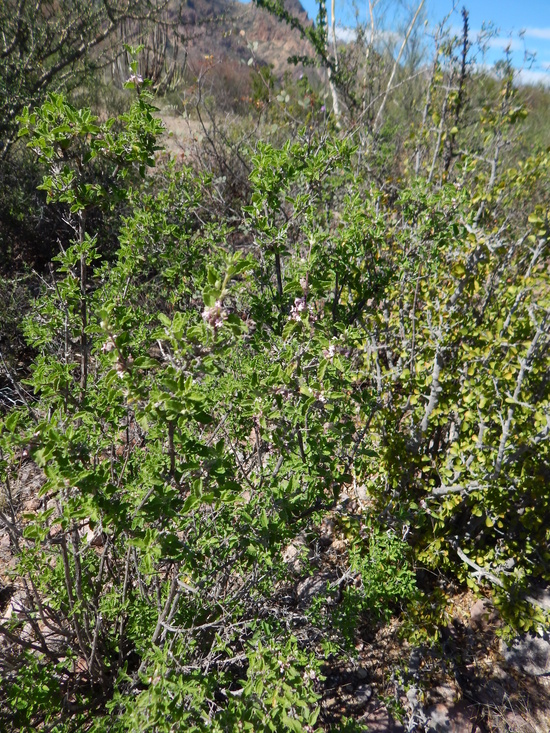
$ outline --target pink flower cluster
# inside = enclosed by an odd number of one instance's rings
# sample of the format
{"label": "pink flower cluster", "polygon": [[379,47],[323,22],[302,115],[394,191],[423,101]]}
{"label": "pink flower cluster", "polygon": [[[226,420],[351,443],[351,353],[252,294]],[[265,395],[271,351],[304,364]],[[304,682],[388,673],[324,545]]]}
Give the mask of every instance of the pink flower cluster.
{"label": "pink flower cluster", "polygon": [[110,334],[107,339],[104,343],[101,348],[102,353],[109,353],[115,349],[116,347],[114,340],[114,339]]}
{"label": "pink flower cluster", "polygon": [[216,301],[214,305],[205,307],[202,314],[203,320],[215,330],[221,327],[227,318],[227,312],[223,307],[220,301]]}
{"label": "pink flower cluster", "polygon": [[303,313],[309,314],[310,318],[313,320],[314,313],[311,304],[307,305],[306,297],[296,297],[290,311],[289,320],[300,321]]}
{"label": "pink flower cluster", "polygon": [[123,378],[133,361],[132,357],[130,355],[125,359],[116,346],[115,340],[115,336],[110,334],[100,349],[104,353],[110,353],[115,350],[117,351],[115,365],[115,369],[119,378]]}
{"label": "pink flower cluster", "polygon": [[328,348],[323,350],[323,354],[324,358],[330,361],[333,359],[337,352],[337,346],[333,343],[331,343],[328,347]]}

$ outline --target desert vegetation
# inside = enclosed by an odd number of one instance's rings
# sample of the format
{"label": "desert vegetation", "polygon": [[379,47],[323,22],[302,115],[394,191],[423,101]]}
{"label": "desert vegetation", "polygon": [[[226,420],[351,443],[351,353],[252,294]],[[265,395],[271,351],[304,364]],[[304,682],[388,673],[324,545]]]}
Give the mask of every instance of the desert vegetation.
{"label": "desert vegetation", "polygon": [[[216,50],[205,59],[200,19],[190,24],[174,4],[106,3],[38,3],[38,11],[12,0],[2,5],[6,29],[0,50],[2,203],[0,289],[0,553],[0,722],[6,731],[365,731],[369,727],[353,709],[328,705],[326,680],[342,665],[358,665],[358,654],[380,630],[391,629],[401,648],[445,659],[454,596],[466,593],[488,599],[504,638],[548,628],[543,594],[550,580],[550,435],[548,211],[550,150],[546,90],[517,86],[509,59],[490,72],[477,66],[466,10],[456,38],[442,25],[426,43],[429,55],[388,54],[365,30],[350,44],[331,43],[324,3],[314,24],[272,0],[257,3],[296,33],[297,54],[286,75],[277,74],[260,56],[250,29],[234,33],[245,64]],[[419,673],[402,657],[377,689],[387,708],[411,730],[421,730]],[[179,147],[165,135],[173,116],[190,121],[193,137]],[[476,718],[481,730],[495,730],[486,710]]]}

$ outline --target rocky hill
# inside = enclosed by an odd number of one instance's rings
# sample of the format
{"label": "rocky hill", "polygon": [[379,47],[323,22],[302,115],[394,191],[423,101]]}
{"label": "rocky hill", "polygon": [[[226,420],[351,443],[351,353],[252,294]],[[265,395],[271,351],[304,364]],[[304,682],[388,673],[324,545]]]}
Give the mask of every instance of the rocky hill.
{"label": "rocky hill", "polygon": [[[280,22],[264,10],[251,3],[244,4],[235,0],[188,0],[188,5],[182,15],[182,34],[187,38],[188,60],[193,65],[205,60],[246,66],[253,55],[256,63],[263,65],[270,65],[277,76],[294,67],[289,67],[288,57],[308,55],[312,52],[309,43],[300,37],[299,32]],[[304,26],[312,23],[299,0],[287,0],[286,7]]]}

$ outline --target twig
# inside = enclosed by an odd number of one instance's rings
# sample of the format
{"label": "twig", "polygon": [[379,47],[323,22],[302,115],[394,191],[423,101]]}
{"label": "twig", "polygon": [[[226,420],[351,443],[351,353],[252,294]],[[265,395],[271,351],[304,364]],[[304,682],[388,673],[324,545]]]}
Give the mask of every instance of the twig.
{"label": "twig", "polygon": [[390,77],[382,103],[379,109],[374,122],[373,129],[375,135],[378,130],[378,126],[380,118],[384,109],[392,87],[393,79],[405,48],[421,10],[424,5],[425,0],[421,0],[406,33],[397,57],[394,63]]}
{"label": "twig", "polygon": [[[505,586],[502,580],[497,576],[481,567],[467,556],[458,545],[453,543],[455,551],[461,560],[475,571],[478,576],[486,578],[495,585],[505,590]],[[531,596],[527,595],[524,598],[528,603],[537,608],[543,608],[540,602]]]}

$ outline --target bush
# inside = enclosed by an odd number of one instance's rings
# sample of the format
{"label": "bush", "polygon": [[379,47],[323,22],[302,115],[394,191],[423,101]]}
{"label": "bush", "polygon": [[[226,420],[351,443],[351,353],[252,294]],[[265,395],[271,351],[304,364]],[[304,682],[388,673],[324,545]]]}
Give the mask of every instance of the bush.
{"label": "bush", "polygon": [[[0,428],[0,469],[5,492],[4,525],[8,528],[13,558],[11,611],[2,621],[3,722],[14,730],[225,730],[319,730],[320,668],[327,655],[344,655],[364,624],[382,623],[420,599],[413,574],[418,564],[442,570],[475,588],[490,582],[511,625],[526,628],[542,619],[529,585],[548,576],[548,376],[547,212],[541,207],[508,215],[508,202],[483,189],[466,160],[461,183],[432,186],[419,179],[390,196],[365,176],[350,142],[306,131],[280,148],[263,143],[248,151],[250,200],[232,220],[240,235],[239,249],[230,245],[232,228],[207,200],[210,178],[155,160],[160,124],[137,75],[136,100],[128,114],[104,123],[53,95],[39,111],[22,115],[22,132],[48,168],[42,187],[74,229],[73,241],[56,259],[55,278],[35,302],[24,329],[37,354],[28,383],[35,401],[9,411]],[[87,214],[116,200],[128,207],[112,258],[103,256]],[[22,513],[13,487],[29,462],[41,482],[40,505]],[[548,155],[540,154],[519,171],[505,170],[501,178],[522,193],[548,170]],[[98,181],[94,167],[101,164],[112,175]],[[323,551],[323,527],[333,527]]]}

